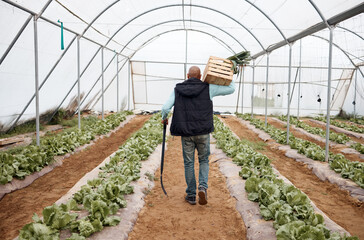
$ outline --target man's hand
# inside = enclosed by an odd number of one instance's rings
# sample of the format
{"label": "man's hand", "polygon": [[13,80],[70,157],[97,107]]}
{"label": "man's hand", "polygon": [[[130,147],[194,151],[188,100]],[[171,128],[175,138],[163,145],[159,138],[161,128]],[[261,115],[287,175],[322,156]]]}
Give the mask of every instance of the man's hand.
{"label": "man's hand", "polygon": [[163,120],[162,119],[161,123],[164,124],[168,125],[168,118],[167,118]]}

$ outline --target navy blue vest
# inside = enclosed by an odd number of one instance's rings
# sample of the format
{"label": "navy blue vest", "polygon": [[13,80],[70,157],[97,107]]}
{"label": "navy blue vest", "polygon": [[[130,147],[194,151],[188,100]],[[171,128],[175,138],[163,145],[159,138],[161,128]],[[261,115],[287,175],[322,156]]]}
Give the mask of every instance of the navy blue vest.
{"label": "navy blue vest", "polygon": [[175,101],[172,122],[170,130],[172,135],[177,136],[192,136],[208,134],[214,131],[213,120],[213,105],[209,95],[209,85],[196,78],[191,78],[181,83],[177,84],[175,88]]}

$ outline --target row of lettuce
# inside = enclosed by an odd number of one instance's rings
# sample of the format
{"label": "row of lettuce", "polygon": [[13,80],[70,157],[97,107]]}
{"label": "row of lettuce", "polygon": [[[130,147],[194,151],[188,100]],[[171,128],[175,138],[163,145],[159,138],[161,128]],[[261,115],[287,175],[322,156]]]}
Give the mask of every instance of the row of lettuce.
{"label": "row of lettuce", "polygon": [[11,150],[4,152],[0,152],[0,184],[5,184],[9,182],[14,178],[21,179],[35,172],[39,171],[54,161],[54,156],[63,155],[67,153],[73,152],[76,148],[88,143],[98,135],[103,135],[108,133],[121,124],[126,118],[126,116],[133,113],[129,111],[125,111],[107,116],[104,121],[93,117],[83,119],[81,130],[76,127],[67,129],[60,133],[55,135],[41,137],[40,146],[36,146],[34,143],[26,147],[15,150]]}
{"label": "row of lettuce", "polygon": [[[47,206],[43,211],[43,221],[35,213],[33,217],[33,222],[26,225],[20,230],[19,240],[32,239],[50,239],[55,240],[59,239],[61,229],[70,229],[73,235],[66,240],[82,240],[94,233],[100,231],[106,226],[112,226],[116,225],[120,222],[120,218],[115,215],[120,208],[125,208],[127,204],[124,195],[133,193],[133,188],[130,183],[140,178],[141,161],[146,160],[148,157],[162,141],[162,127],[160,123],[161,118],[160,114],[156,114],[137,132],[124,143],[106,165],[102,167],[96,179],[89,180],[87,184],[82,186],[80,191],[74,194],[72,199],[66,204]],[[84,212],[86,209],[88,213],[87,216],[80,218],[80,211]]]}
{"label": "row of lettuce", "polygon": [[286,183],[281,179],[277,178],[277,175],[273,173],[273,169],[270,164],[271,160],[264,155],[255,151],[246,143],[236,138],[228,127],[227,127],[216,117],[214,118],[215,132],[212,134],[217,141],[217,147],[221,148],[237,165],[241,166],[241,170],[239,174],[243,179],[246,179],[245,185],[245,189],[248,193],[248,200],[259,202],[260,212],[264,220],[274,220],[273,226],[276,230],[276,235],[278,240],[295,239],[311,239],[322,240],[326,239],[335,240],[350,240],[359,239],[356,237],[340,236],[340,234],[331,232],[324,226],[324,219],[321,214],[316,214],[307,196],[292,185]]}
{"label": "row of lettuce", "polygon": [[[321,128],[317,127],[313,127],[308,124],[304,123],[304,122],[299,120],[295,117],[291,116],[290,118],[290,122],[298,127],[303,129],[308,132],[312,134],[318,135],[324,138],[326,137],[326,131]],[[347,143],[351,140],[348,136],[342,133],[338,133],[331,131],[330,130],[329,139],[330,140],[336,143],[343,144]],[[359,143],[354,143],[350,144],[351,149],[352,148],[363,154],[364,154],[364,145]],[[287,117],[282,115],[278,118],[283,121],[287,121]]]}
{"label": "row of lettuce", "polygon": [[[329,154],[329,160],[328,162],[331,169],[340,174],[344,178],[348,178],[355,182],[362,188],[364,188],[364,162],[351,161],[345,158],[345,156],[341,154],[335,154],[331,152]],[[304,155],[311,159],[321,161],[325,161],[325,150],[318,145],[312,142],[302,139],[298,138],[294,136],[290,132],[289,139],[289,144],[292,149],[296,149],[299,153]],[[255,127],[264,131],[270,135],[276,141],[281,144],[286,144],[286,138],[287,132],[279,129],[269,124],[265,125],[264,121],[255,118],[251,118],[250,114],[238,114],[238,116],[245,120],[250,121]]]}
{"label": "row of lettuce", "polygon": [[[364,128],[356,125],[354,124],[350,124],[345,122],[332,119],[330,120],[330,124],[344,129],[346,130],[355,132],[360,133],[364,133]],[[315,119],[319,121],[326,122],[326,118],[324,117],[316,117]]]}
{"label": "row of lettuce", "polygon": [[359,117],[355,118],[351,118],[350,121],[357,124],[364,125],[364,117]]}

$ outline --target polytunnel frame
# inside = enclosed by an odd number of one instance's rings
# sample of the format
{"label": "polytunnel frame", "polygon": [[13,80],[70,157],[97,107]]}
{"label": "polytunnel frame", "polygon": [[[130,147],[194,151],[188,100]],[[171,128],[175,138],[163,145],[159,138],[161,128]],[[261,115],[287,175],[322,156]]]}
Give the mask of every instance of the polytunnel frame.
{"label": "polytunnel frame", "polygon": [[[39,146],[39,92],[42,87],[48,79],[57,66],[73,43],[77,36],[79,42],[79,38],[83,38],[101,47],[97,50],[99,51],[101,48],[105,48],[110,51],[114,51],[89,38],[83,36],[85,31],[81,35],[75,31],[63,26],[63,29],[75,35],[65,50],[60,56],[51,69],[47,74],[45,78],[39,87],[38,61],[38,48],[37,25],[37,21],[39,18],[55,26],[60,27],[60,25],[47,18],[41,16],[53,0],[49,0],[44,6],[38,14],[33,11],[14,2],[7,0],[1,0],[4,2],[12,6],[17,8],[30,14],[30,16],[26,19],[24,23],[17,33],[8,47],[5,51],[0,60],[0,65],[5,59],[21,35],[28,25],[31,19],[34,18],[34,43],[35,65],[35,92],[34,94],[23,109],[7,132],[11,131],[15,126],[31,103],[36,97],[36,142]],[[90,27],[88,26],[86,30]],[[79,43],[77,47],[79,48]],[[128,57],[126,56],[122,55],[124,57]],[[86,70],[88,66],[84,69]]]}
{"label": "polytunnel frame", "polygon": [[[221,42],[231,51],[235,54],[236,53],[229,45],[219,38],[207,32],[195,29],[183,28],[179,28],[181,29],[174,29],[165,31],[154,36],[149,39],[139,46],[137,49],[139,49],[141,48],[151,41],[160,36],[166,34],[173,32],[180,31],[189,31],[198,32],[207,35],[211,36],[214,39],[216,39]],[[116,76],[114,76],[112,80],[109,83],[102,94],[104,94],[109,87],[112,83]],[[96,105],[99,100],[100,100],[101,96],[100,95],[93,105],[94,106]],[[137,51],[133,53],[130,58],[132,58],[134,54],[136,54]],[[93,88],[88,92],[87,97],[93,89]],[[95,86],[98,80],[94,83],[94,87]],[[135,105],[135,99],[133,102],[133,105]],[[133,97],[134,95],[134,89],[133,91]],[[124,63],[122,67],[126,64]],[[121,71],[121,70],[122,69],[118,70]],[[81,105],[83,103],[82,101]],[[86,99],[85,97],[84,100]]]}
{"label": "polytunnel frame", "polygon": [[[36,24],[38,17],[46,21],[59,27],[59,25],[46,18],[42,17],[41,14],[43,13],[53,0],[49,0],[38,15],[34,12],[22,6],[8,0],[2,0],[11,5],[29,13],[34,16],[35,36],[35,66],[36,64],[35,77],[36,87],[35,94],[27,104],[21,113],[9,129],[8,132],[15,127],[16,124],[29,106],[35,96],[36,100],[36,128],[40,128],[39,127],[39,99],[38,68],[38,59],[36,29]],[[161,6],[144,12],[133,18],[127,22],[112,35],[109,39],[105,45],[103,46],[95,41],[89,39],[83,36],[91,26],[99,17],[120,0],[117,0],[109,5],[98,14],[88,25],[81,34],[79,34],[67,28],[64,29],[73,33],[78,37],[77,46],[78,50],[78,74],[79,72],[79,38],[84,38],[102,47],[102,51],[118,32],[127,25],[134,20],[150,12],[158,10],[169,7],[181,6],[184,7],[184,4],[178,4]],[[210,10],[216,12],[225,16],[237,23],[250,33],[263,49],[264,47],[255,35],[246,27],[237,20],[226,14],[218,10],[204,6],[198,5],[193,5],[191,4],[187,6],[193,7],[197,7]],[[8,48],[6,53],[3,57],[4,59],[15,43],[27,25],[27,23],[25,23],[16,36],[11,44]],[[53,67],[48,76],[42,83],[41,86],[45,83],[64,55],[63,53],[60,58]],[[273,24],[278,30],[285,39],[286,39],[283,34],[273,21],[264,13],[264,14]],[[80,88],[79,84],[80,75],[78,75],[78,92]],[[39,134],[37,134],[37,141],[37,145],[39,145]],[[263,11],[253,4],[256,9],[263,13]],[[79,121],[78,125],[80,129],[80,110],[79,113]],[[80,109],[80,101],[78,101],[78,109]],[[102,120],[104,116],[104,111],[102,109]],[[103,77],[103,68],[102,66],[102,79]],[[80,99],[79,92],[78,94],[78,99]],[[51,115],[53,117],[55,113]],[[107,49],[111,51],[111,49]]]}
{"label": "polytunnel frame", "polygon": [[[109,39],[106,43],[105,46],[107,46],[110,42],[123,28],[136,19],[148,13],[162,9],[171,7],[175,7],[184,6],[184,4],[172,4],[168,5],[160,6],[159,7],[148,10],[139,14],[128,21],[121,26]],[[246,30],[250,35],[254,37],[255,41],[256,40],[263,50],[264,50],[264,47],[257,37],[245,26],[237,20],[234,18],[225,13],[215,9],[208,7],[200,5],[191,4],[187,6],[194,7],[195,7],[209,10],[220,14],[227,17],[235,22]]]}
{"label": "polytunnel frame", "polygon": [[[323,29],[327,27],[330,31],[329,52],[328,89],[328,95],[329,97],[331,94],[331,78],[332,56],[333,30],[334,29],[333,24],[329,23],[316,5],[312,0],[309,1],[321,18],[324,25]],[[267,91],[268,83],[269,54],[272,51],[265,50],[260,42],[253,33],[238,21],[224,13],[215,9],[200,5],[190,4],[189,7],[198,7],[209,10],[217,12],[231,19],[240,25],[248,31],[256,40],[260,45],[267,55],[267,65],[266,88],[265,115],[265,125],[267,125],[267,97],[268,89]],[[180,6],[184,7],[184,4],[176,4],[170,5],[163,6],[146,11],[133,18],[127,22],[115,32],[105,45],[107,45],[116,34],[123,28],[132,21],[141,16],[147,13],[167,7]],[[291,72],[292,44],[298,39],[290,41],[284,37],[284,45],[289,45],[289,65],[288,90],[290,93]],[[341,14],[343,18],[342,21],[350,17],[347,13],[354,12],[355,16],[355,10],[359,10],[358,14],[362,8],[364,3],[362,3],[351,9],[329,19],[334,19],[340,16],[336,20],[340,20]],[[328,138],[329,131],[330,105],[330,100],[328,96],[327,102],[327,115],[326,138]],[[287,122],[287,145],[289,142],[290,105],[290,101],[288,97]],[[278,30],[282,35],[282,33],[273,21],[262,11],[253,4],[253,5],[269,19]],[[328,141],[326,141],[326,161],[328,161]],[[302,31],[307,33],[309,29]],[[300,39],[304,37],[300,37]]]}
{"label": "polytunnel frame", "polygon": [[[300,33],[288,39],[285,38],[284,42],[280,42],[272,46],[272,45],[266,49],[263,48],[261,44],[260,44],[264,51],[252,56],[253,60],[260,55],[267,54],[267,82],[268,80],[269,56],[270,52],[276,49],[288,44],[290,47],[290,53],[291,51],[291,46],[293,42],[306,36],[310,34],[321,30],[327,27],[330,31],[329,62],[329,75],[328,84],[330,86],[331,72],[332,48],[333,26],[341,21],[345,20],[362,12],[364,3],[360,4],[353,8],[336,15],[328,20],[325,19],[323,15],[313,1],[309,0],[309,1],[323,20],[322,23],[317,24],[314,26],[306,29]],[[94,21],[118,1],[111,4],[98,15],[88,26],[84,31],[83,35]],[[275,27],[277,27],[275,23],[261,10],[256,6],[250,2],[245,0],[257,9],[271,21]],[[208,9],[212,9],[204,6],[194,5],[190,4],[189,6],[202,7]],[[2,0],[14,6],[18,4],[4,0]],[[327,125],[329,125],[329,106],[328,109],[327,120]],[[16,6],[19,8],[29,12],[30,11],[21,6]],[[57,26],[58,25],[49,20],[41,17],[47,21],[47,20]],[[185,4],[179,4],[176,6],[182,6],[184,9]],[[330,23],[330,20],[337,21],[337,23]],[[109,38],[108,42],[104,47],[110,42],[112,38]],[[33,12],[34,18],[36,23],[36,16]],[[258,39],[253,35],[252,36],[260,43]],[[328,155],[327,146],[326,148],[326,156]],[[38,124],[39,126],[39,116],[37,116]],[[48,6],[52,0],[47,2]],[[328,86],[328,93],[330,91],[330,87]],[[101,45],[96,42],[89,40],[99,45]],[[328,107],[330,101],[328,98]],[[320,25],[324,24],[324,27],[320,26]],[[328,126],[326,131],[329,131]],[[37,62],[37,56],[35,56],[36,60]],[[36,79],[37,77],[37,70],[36,72]],[[247,28],[246,31],[250,32]],[[239,21],[237,23],[241,25]],[[39,90],[36,88],[36,92]],[[289,116],[288,118],[288,124],[289,122]],[[287,134],[287,140],[288,138],[288,132]],[[39,130],[36,134],[38,135]],[[283,33],[280,31],[281,35]],[[301,34],[304,36],[299,36]],[[297,39],[292,38],[296,37]],[[223,14],[222,12],[219,13]],[[225,16],[229,17],[228,15]],[[288,107],[289,109],[289,102]],[[34,54],[37,55],[37,53]]]}

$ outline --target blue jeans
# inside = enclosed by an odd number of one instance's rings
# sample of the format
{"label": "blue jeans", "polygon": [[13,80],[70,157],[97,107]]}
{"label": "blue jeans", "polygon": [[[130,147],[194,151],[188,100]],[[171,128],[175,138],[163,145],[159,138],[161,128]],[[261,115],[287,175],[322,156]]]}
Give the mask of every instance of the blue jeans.
{"label": "blue jeans", "polygon": [[186,192],[188,196],[196,196],[196,184],[194,164],[195,156],[195,148],[198,152],[199,166],[199,185],[207,189],[208,185],[209,162],[210,148],[210,137],[209,133],[204,135],[193,136],[187,137],[181,137],[182,143],[185,173],[185,178],[187,186]]}

